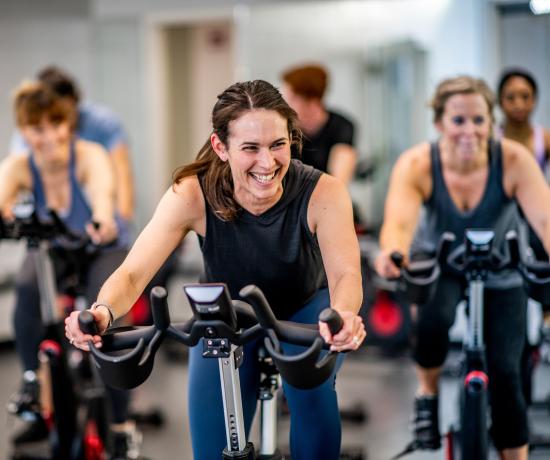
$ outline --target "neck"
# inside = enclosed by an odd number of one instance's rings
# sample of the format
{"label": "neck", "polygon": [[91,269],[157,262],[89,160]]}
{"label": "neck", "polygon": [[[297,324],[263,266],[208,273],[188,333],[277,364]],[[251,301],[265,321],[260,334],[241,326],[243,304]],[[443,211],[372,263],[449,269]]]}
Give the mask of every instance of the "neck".
{"label": "neck", "polygon": [[487,166],[489,157],[488,152],[488,146],[486,143],[485,147],[479,150],[468,158],[462,157],[458,151],[450,146],[446,146],[445,142],[440,142],[441,161],[444,168],[460,174],[468,174],[474,171],[478,170]]}
{"label": "neck", "polygon": [[506,120],[503,126],[503,132],[505,137],[516,138],[524,138],[530,136],[532,132],[532,126],[528,120],[519,122],[511,120]]}
{"label": "neck", "polygon": [[309,135],[313,135],[317,133],[324,125],[327,121],[329,115],[325,108],[319,103],[312,104],[312,106],[307,116],[300,118],[300,124],[305,134]]}

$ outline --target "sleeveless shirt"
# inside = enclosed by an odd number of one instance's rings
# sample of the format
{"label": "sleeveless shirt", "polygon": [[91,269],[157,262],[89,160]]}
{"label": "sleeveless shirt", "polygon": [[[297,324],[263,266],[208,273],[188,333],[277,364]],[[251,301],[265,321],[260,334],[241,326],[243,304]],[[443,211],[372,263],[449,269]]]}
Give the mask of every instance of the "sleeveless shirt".
{"label": "sleeveless shirt", "polygon": [[[232,298],[238,299],[240,289],[249,284],[255,284],[263,291],[276,316],[281,319],[286,319],[298,310],[312,298],[319,289],[327,286],[320,250],[316,236],[310,231],[307,221],[307,210],[311,195],[322,173],[319,171],[296,160],[291,160],[289,169],[283,181],[283,195],[274,206],[257,217],[242,208],[236,219],[229,221],[220,220],[206,200],[206,232],[205,237],[198,236],[203,256],[204,266],[203,280],[207,282],[222,282],[227,284]],[[202,189],[203,184],[199,176]]]}
{"label": "sleeveless shirt", "polygon": [[[505,235],[510,230],[515,230],[519,233],[519,219],[517,206],[514,200],[507,196],[503,187],[503,164],[501,143],[494,141],[489,141],[489,172],[482,198],[476,207],[467,211],[461,211],[457,208],[450,195],[444,179],[438,143],[433,143],[430,149],[432,182],[433,180],[432,192],[425,202],[423,212],[411,248],[411,257],[420,254],[434,254],[441,235],[445,232],[455,233],[456,239],[453,249],[462,243],[466,229],[490,229],[495,232],[494,245],[501,253],[507,254]],[[491,273],[485,286],[494,288],[513,287],[519,286],[523,283],[521,277],[516,271],[505,271],[497,273]]]}
{"label": "sleeveless shirt", "polygon": [[[58,214],[61,219],[69,229],[76,234],[84,234],[86,225],[92,218],[92,210],[76,177],[76,158],[75,145],[73,142],[70,147],[69,170],[70,194],[70,203],[68,209]],[[31,153],[29,156],[29,165],[32,177],[32,193],[37,214],[41,219],[48,219],[48,209],[40,172]],[[119,233],[116,242],[105,247],[105,249],[111,250],[115,249],[126,248],[129,243],[129,235],[127,227],[120,218],[116,217],[116,221]]]}

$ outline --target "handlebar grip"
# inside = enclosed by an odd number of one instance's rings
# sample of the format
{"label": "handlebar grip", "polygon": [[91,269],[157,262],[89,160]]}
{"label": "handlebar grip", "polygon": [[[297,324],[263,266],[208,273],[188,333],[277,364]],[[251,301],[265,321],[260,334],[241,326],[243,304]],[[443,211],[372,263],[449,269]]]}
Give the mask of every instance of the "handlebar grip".
{"label": "handlebar grip", "polygon": [[319,318],[320,321],[327,323],[327,324],[332,335],[337,334],[343,327],[344,323],[339,313],[335,310],[331,308],[326,308],[320,313]]}
{"label": "handlebar grip", "polygon": [[79,326],[82,332],[92,335],[97,335],[98,331],[97,326],[95,322],[95,319],[92,313],[86,310],[79,312],[78,318]]}
{"label": "handlebar grip", "polygon": [[390,258],[395,265],[399,268],[402,268],[404,260],[404,256],[401,252],[397,251],[394,251],[390,254]]}

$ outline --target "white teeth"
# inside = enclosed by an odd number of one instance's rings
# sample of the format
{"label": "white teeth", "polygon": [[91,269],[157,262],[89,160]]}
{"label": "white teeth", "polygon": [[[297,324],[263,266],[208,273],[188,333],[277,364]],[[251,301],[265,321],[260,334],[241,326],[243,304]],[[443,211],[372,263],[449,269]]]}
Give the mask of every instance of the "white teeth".
{"label": "white teeth", "polygon": [[272,180],[275,175],[275,172],[272,173],[268,175],[264,175],[255,173],[251,173],[251,174],[254,178],[260,182],[266,183]]}

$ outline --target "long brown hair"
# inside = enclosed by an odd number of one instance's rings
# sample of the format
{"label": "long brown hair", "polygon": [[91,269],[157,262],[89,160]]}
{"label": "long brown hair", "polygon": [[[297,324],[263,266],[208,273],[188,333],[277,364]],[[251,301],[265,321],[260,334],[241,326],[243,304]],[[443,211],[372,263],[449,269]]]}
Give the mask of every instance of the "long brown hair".
{"label": "long brown hair", "polygon": [[[296,113],[286,102],[277,88],[262,79],[233,84],[220,94],[212,112],[212,121],[213,133],[217,134],[222,143],[227,147],[230,134],[229,129],[230,122],[239,118],[246,112],[257,109],[273,110],[287,120],[287,124],[291,148],[301,151],[302,135],[298,126]],[[221,160],[214,151],[209,138],[198,153],[196,159],[193,163],[179,167],[173,174],[173,185],[177,185],[186,177],[197,175],[204,191],[206,200],[210,206],[222,220],[229,221],[235,219],[241,207],[234,198],[234,186],[229,163]]]}

